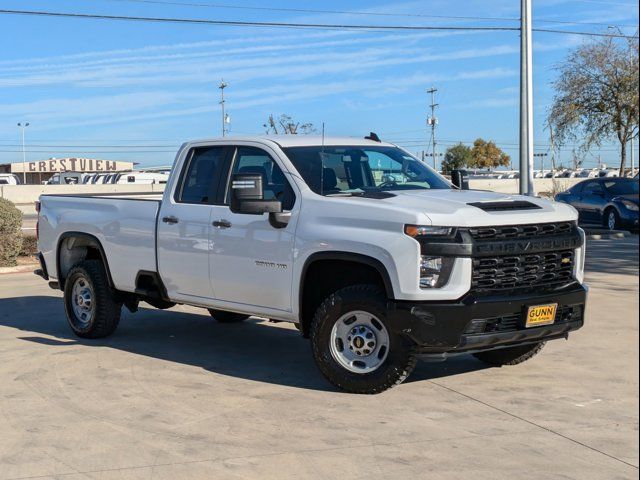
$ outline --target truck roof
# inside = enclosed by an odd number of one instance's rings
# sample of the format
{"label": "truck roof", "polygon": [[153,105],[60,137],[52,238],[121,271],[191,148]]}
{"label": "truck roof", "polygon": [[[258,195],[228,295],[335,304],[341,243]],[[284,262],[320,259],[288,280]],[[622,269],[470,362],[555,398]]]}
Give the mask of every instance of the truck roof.
{"label": "truck roof", "polygon": [[219,137],[194,140],[187,143],[223,142],[244,141],[255,141],[265,143],[273,142],[282,147],[311,146],[319,146],[323,144],[329,146],[353,145],[354,146],[394,146],[393,144],[385,142],[378,142],[360,137],[336,136],[325,136],[323,141],[322,136],[318,135],[311,135],[298,134],[294,135],[267,135],[245,136],[235,136]]}

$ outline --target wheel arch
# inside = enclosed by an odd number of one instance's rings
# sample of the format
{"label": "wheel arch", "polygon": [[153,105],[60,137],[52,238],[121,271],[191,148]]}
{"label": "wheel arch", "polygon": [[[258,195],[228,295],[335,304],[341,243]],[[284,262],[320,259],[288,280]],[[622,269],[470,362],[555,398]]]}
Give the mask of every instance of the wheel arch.
{"label": "wheel arch", "polygon": [[[324,293],[334,288],[339,288],[351,278],[366,278],[383,289],[388,299],[395,299],[391,278],[385,265],[379,260],[367,255],[344,251],[326,251],[313,253],[306,259],[301,271],[298,295],[298,316],[301,331],[305,337],[309,335],[309,327],[315,304],[324,298]],[[344,265],[348,272],[346,276],[341,275],[340,279],[336,278],[324,283],[319,289],[314,289],[317,298],[310,300],[310,284],[313,280],[313,273],[319,268],[340,265]]]}
{"label": "wheel arch", "polygon": [[56,249],[56,268],[60,290],[64,290],[65,279],[72,266],[79,261],[87,259],[97,259],[101,261],[104,266],[110,288],[115,288],[109,267],[106,254],[100,241],[96,236],[83,232],[70,231],[64,233],[59,237]]}
{"label": "wheel arch", "polygon": [[602,211],[602,220],[605,224],[606,225],[608,213],[613,210],[619,219],[621,215],[620,210],[620,209],[616,203],[614,202],[608,202],[604,207]]}

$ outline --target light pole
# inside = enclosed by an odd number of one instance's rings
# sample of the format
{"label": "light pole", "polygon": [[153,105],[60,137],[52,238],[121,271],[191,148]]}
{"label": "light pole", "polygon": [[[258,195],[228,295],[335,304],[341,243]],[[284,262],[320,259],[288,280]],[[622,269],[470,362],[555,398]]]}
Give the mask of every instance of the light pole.
{"label": "light pole", "polygon": [[22,163],[23,171],[23,184],[26,184],[26,162],[25,139],[25,129],[31,124],[28,122],[24,123],[20,122],[16,125],[21,129],[22,147],[22,155],[23,159]]}
{"label": "light pole", "polygon": [[521,69],[520,76],[520,160],[520,184],[519,193],[523,195],[533,195],[533,181],[532,177],[533,161],[533,108],[532,85],[532,36],[531,13],[531,0],[521,0],[521,52],[520,65]]}

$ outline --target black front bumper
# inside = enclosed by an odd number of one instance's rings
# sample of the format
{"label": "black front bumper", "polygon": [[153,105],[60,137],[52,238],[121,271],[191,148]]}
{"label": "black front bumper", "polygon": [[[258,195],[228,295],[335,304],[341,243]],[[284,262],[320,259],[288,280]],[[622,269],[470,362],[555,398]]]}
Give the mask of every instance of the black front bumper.
{"label": "black front bumper", "polygon": [[[418,345],[421,354],[438,354],[476,351],[537,342],[566,337],[569,332],[581,328],[583,324],[587,292],[585,287],[576,282],[553,292],[480,296],[469,293],[459,300],[452,302],[418,302],[390,301],[388,306],[391,329],[409,338]],[[525,328],[525,317],[528,306],[551,304],[558,303],[556,319],[553,325]]]}

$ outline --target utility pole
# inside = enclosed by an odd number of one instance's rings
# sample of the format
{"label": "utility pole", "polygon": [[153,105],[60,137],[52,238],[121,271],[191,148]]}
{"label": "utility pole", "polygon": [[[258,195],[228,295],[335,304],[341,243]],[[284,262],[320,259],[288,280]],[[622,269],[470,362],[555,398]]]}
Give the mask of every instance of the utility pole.
{"label": "utility pole", "polygon": [[436,139],[435,132],[438,121],[435,115],[435,109],[439,105],[435,103],[435,94],[438,90],[434,87],[431,88],[426,91],[431,95],[431,116],[427,120],[427,125],[431,127],[431,137],[430,141],[432,148],[433,167],[436,171]]}
{"label": "utility pole", "polygon": [[221,105],[222,121],[222,136],[225,138],[227,131],[226,125],[231,122],[229,118],[225,111],[225,105],[224,90],[228,85],[221,78],[221,82],[218,87],[220,89],[221,95],[219,104]]}
{"label": "utility pole", "polygon": [[25,137],[25,129],[31,124],[28,122],[24,123],[20,122],[16,125],[21,129],[22,147],[22,154],[23,180],[23,184],[27,185],[26,184],[26,160]]}
{"label": "utility pole", "polygon": [[532,84],[532,37],[531,14],[531,0],[521,0],[521,49],[520,98],[520,195],[533,195],[532,171],[533,167],[533,107]]}

